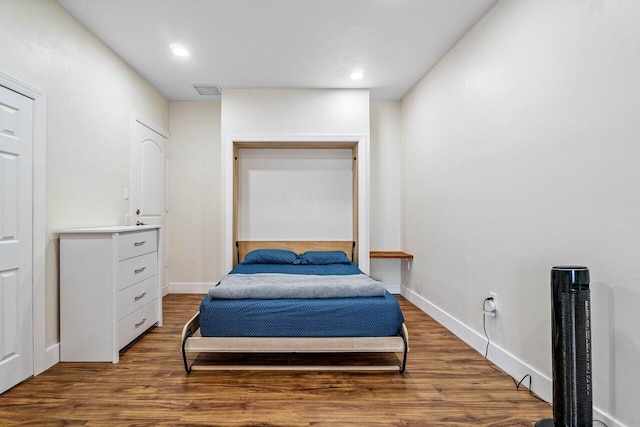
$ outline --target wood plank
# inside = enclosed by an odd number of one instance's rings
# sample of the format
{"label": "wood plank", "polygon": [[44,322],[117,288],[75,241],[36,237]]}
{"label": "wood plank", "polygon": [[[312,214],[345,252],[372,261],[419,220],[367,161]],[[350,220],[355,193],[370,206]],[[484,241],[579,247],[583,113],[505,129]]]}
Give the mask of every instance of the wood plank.
{"label": "wood plank", "polygon": [[283,241],[237,241],[237,247],[240,262],[242,262],[247,253],[257,249],[280,249],[289,250],[299,254],[303,253],[310,250],[319,251],[343,251],[351,261],[352,257],[353,247],[353,241]]}
{"label": "wood plank", "polygon": [[234,141],[234,146],[238,149],[351,149],[357,145],[357,142],[353,141],[282,141],[281,142],[275,141],[253,141],[255,142],[245,141],[240,142]]}
{"label": "wood plank", "polygon": [[370,251],[370,258],[375,259],[413,259],[413,255],[407,253],[402,251]]}
{"label": "wood plank", "polygon": [[204,365],[194,364],[191,369],[196,370],[221,371],[280,371],[355,371],[359,372],[370,371],[389,371],[398,372],[400,367],[396,365],[380,366],[345,366],[323,365],[289,365],[285,366],[263,365]]}
{"label": "wood plank", "polygon": [[[239,148],[235,143],[233,146],[233,154],[234,158],[233,165],[233,182],[232,219],[232,240],[231,245],[235,245],[235,243],[238,239],[239,232],[238,227],[239,229],[239,197],[238,193],[239,189]],[[233,265],[237,265],[237,256],[234,256]],[[236,254],[236,248],[232,248],[232,254]]]}
{"label": "wood plank", "polygon": [[358,146],[356,143],[352,150],[352,156],[353,160],[352,165],[352,239],[354,240],[355,244],[353,251],[353,257],[352,262],[358,265],[359,261],[359,218],[359,175]]}
{"label": "wood plank", "polygon": [[289,352],[294,353],[355,352],[404,352],[404,342],[401,337],[369,337],[347,338],[256,338],[222,337],[218,338],[194,337],[189,338],[184,349],[189,352],[228,352],[283,353]]}
{"label": "wood plank", "polygon": [[[131,346],[120,353],[120,363],[62,363],[4,393],[0,407],[0,425],[148,425],[159,426],[224,424],[228,426],[269,425],[303,426],[326,425],[373,426],[377,425],[454,426],[531,426],[539,419],[552,417],[551,406],[534,398],[525,390],[516,390],[510,378],[491,369],[482,356],[402,297],[398,297],[411,335],[411,350],[406,373],[323,371],[319,372],[287,371],[201,371],[185,374],[179,349],[184,325],[198,309],[202,295],[170,294],[163,299],[163,327],[152,329]],[[378,353],[366,355],[356,353],[334,356],[330,354],[254,354],[242,359],[231,353],[223,360],[232,365],[251,363],[267,365],[274,363],[319,365],[340,363],[345,357],[362,365],[394,363],[395,354]]]}

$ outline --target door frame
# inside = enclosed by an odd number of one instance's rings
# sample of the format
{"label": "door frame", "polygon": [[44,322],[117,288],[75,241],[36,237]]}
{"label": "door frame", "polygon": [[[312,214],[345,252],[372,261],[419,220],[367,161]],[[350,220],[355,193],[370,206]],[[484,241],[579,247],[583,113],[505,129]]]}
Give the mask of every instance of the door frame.
{"label": "door frame", "polygon": [[369,184],[369,166],[370,160],[369,141],[366,135],[362,134],[228,134],[223,136],[221,158],[222,168],[222,222],[223,232],[222,247],[223,267],[228,272],[233,266],[233,251],[235,246],[236,202],[237,192],[235,170],[236,149],[243,144],[258,145],[262,148],[285,146],[294,146],[299,149],[339,146],[343,144],[354,150],[354,207],[354,238],[357,242],[357,252],[358,266],[364,273],[369,274],[369,209],[370,205]]}
{"label": "door frame", "polygon": [[33,305],[32,309],[33,323],[33,375],[35,376],[43,372],[59,362],[59,343],[47,348],[46,343],[46,248],[47,244],[46,215],[46,132],[47,110],[47,97],[46,93],[7,74],[0,72],[0,85],[12,90],[33,100],[33,127],[32,176],[33,180],[32,209],[33,214],[32,221],[32,284],[33,290],[32,297]]}
{"label": "door frame", "polygon": [[160,135],[166,139],[165,166],[166,166],[163,178],[163,186],[164,191],[162,205],[164,212],[164,222],[160,231],[164,245],[167,250],[163,251],[162,257],[161,276],[162,297],[168,293],[168,266],[169,222],[169,184],[170,164],[169,160],[170,156],[170,133],[140,113],[133,111],[130,116],[130,164],[128,221],[126,225],[134,225],[135,217],[130,197],[135,164],[134,165],[132,160],[136,142],[136,122],[139,123]]}

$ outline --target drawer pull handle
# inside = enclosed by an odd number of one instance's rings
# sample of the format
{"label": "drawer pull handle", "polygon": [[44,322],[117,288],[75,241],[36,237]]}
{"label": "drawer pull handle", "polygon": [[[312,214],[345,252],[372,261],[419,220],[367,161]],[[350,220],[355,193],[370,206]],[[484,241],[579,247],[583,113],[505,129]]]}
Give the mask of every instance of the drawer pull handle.
{"label": "drawer pull handle", "polygon": [[134,300],[137,301],[141,299],[148,294],[145,292],[143,292],[143,293],[139,295],[134,297]]}
{"label": "drawer pull handle", "polygon": [[135,324],[134,327],[137,328],[139,327],[147,321],[147,318],[143,318],[140,322]]}
{"label": "drawer pull handle", "polygon": [[134,274],[137,274],[143,272],[145,270],[146,270],[147,267],[146,266],[139,269],[134,270]]}
{"label": "drawer pull handle", "polygon": [[134,242],[134,246],[136,247],[144,245],[146,242],[147,241],[142,241],[140,242]]}

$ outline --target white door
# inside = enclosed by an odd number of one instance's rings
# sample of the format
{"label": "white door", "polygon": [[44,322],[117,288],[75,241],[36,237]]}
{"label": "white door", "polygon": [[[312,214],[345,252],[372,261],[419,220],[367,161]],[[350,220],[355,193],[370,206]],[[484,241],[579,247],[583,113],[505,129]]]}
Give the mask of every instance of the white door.
{"label": "white door", "polygon": [[[139,120],[135,120],[134,138],[131,155],[132,159],[130,201],[131,211],[130,216],[132,224],[138,224],[161,225],[161,246],[162,254],[165,254],[166,218],[168,203],[167,195],[168,181],[168,143],[167,138],[143,124]],[[164,264],[162,280],[167,280],[165,255],[163,255]]]}
{"label": "white door", "polygon": [[0,86],[0,393],[4,392],[33,374],[32,255],[32,186],[33,100],[4,87]]}

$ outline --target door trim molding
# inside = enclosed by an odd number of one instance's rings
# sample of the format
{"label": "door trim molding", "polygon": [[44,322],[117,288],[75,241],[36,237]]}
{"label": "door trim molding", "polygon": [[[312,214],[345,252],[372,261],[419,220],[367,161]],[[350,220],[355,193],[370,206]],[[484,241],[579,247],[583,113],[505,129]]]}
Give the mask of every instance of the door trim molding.
{"label": "door trim molding", "polygon": [[32,198],[33,220],[33,256],[32,260],[33,310],[33,376],[38,375],[59,362],[59,355],[53,357],[47,352],[46,339],[47,334],[46,311],[46,251],[47,241],[46,218],[46,147],[47,97],[46,93],[30,85],[26,84],[7,74],[0,72],[0,84],[33,100],[34,104],[33,131],[33,191]]}
{"label": "door trim molding", "polygon": [[[132,125],[136,121],[142,124],[167,139],[169,139],[169,132],[165,130],[160,126],[155,123],[143,115],[135,111],[131,113],[131,121]],[[135,137],[135,134],[131,135]]]}

